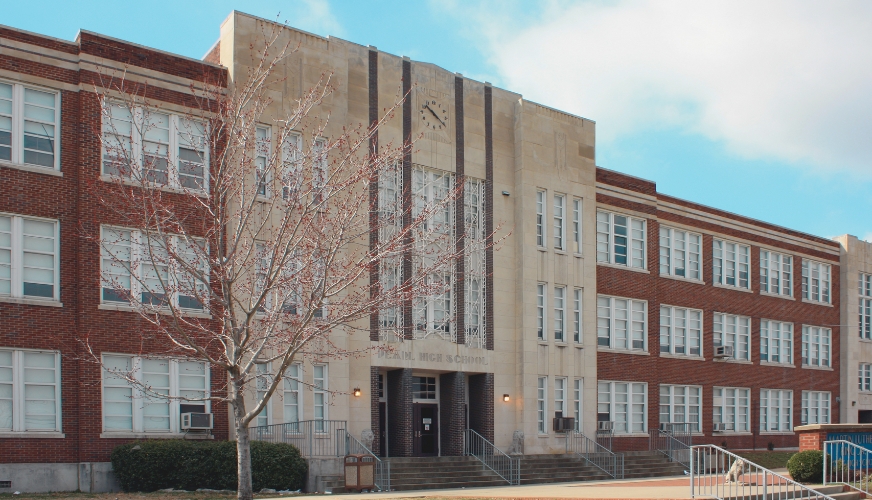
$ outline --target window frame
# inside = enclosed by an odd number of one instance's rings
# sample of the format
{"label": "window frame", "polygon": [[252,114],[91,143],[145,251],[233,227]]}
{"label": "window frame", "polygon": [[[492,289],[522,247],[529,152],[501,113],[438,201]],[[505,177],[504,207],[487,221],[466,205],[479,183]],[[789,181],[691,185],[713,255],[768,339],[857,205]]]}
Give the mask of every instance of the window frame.
{"label": "window frame", "polygon": [[[606,349],[622,351],[633,351],[648,352],[648,336],[647,332],[648,324],[648,300],[626,298],[599,294],[597,297],[597,345],[598,349]],[[616,347],[615,323],[620,318],[616,318],[615,309],[615,300],[627,301],[627,315],[626,319],[627,323],[626,334],[627,347]],[[641,313],[643,318],[641,332],[642,347],[634,347],[633,342],[637,341],[633,335],[634,331],[633,324],[639,322],[632,318],[633,312],[639,312],[634,309],[635,304],[642,304],[643,306]],[[607,338],[600,335],[602,328],[601,319],[607,319],[608,344],[604,344],[601,340]],[[600,314],[603,308],[601,301],[605,299],[609,299],[609,314],[608,318],[603,318]]]}
{"label": "window frame", "polygon": [[547,194],[546,190],[538,189],[536,191],[535,207],[536,209],[536,246],[541,249],[545,249],[546,247],[547,229],[544,221],[545,221],[547,214],[547,209],[546,204]]}
{"label": "window frame", "polygon": [[[255,406],[265,396],[266,390],[272,381],[273,376],[270,362],[259,362],[255,364],[255,392],[256,394],[254,404]],[[273,425],[272,397],[268,398],[264,407],[258,415],[257,414],[253,420],[256,427]],[[265,419],[265,423],[261,423],[261,419]],[[267,367],[263,371],[262,367]],[[264,384],[266,387],[262,388]]]}
{"label": "window frame", "polygon": [[567,417],[568,415],[568,378],[566,377],[554,377],[554,413],[556,418],[556,411],[561,411],[561,417]]}
{"label": "window frame", "polygon": [[[801,268],[802,297],[804,301],[821,304],[826,304],[831,305],[833,300],[832,293],[832,265],[824,262],[803,258]],[[817,267],[818,275],[818,294],[813,298],[813,284],[812,279],[813,267]],[[820,272],[826,270],[825,276]],[[822,300],[824,295],[826,295],[826,300]]]}
{"label": "window frame", "polygon": [[[648,429],[648,382],[616,381],[602,380],[597,382],[597,414],[606,413],[601,410],[601,405],[607,404],[610,421],[614,423],[613,428],[615,435],[635,435],[643,434],[647,435]],[[620,403],[615,398],[617,384],[623,384],[627,386],[626,414],[627,418],[626,422],[626,432],[620,432],[618,422],[614,415],[624,412],[617,412],[615,406]],[[633,401],[633,396],[639,394],[635,389],[639,386],[643,387],[643,400],[642,405],[643,407],[641,412],[634,411],[633,406],[639,404]],[[635,419],[635,415],[641,415],[642,419],[641,423],[642,429],[638,431],[631,430],[637,423]],[[603,394],[608,394],[610,399],[606,402],[601,401],[600,396]],[[608,392],[602,390],[604,386],[608,386]]]}
{"label": "window frame", "polygon": [[[329,365],[326,363],[313,363],[312,367],[313,379],[312,387],[313,395],[313,420],[318,421],[329,421],[330,394],[329,389]],[[320,406],[323,411],[321,418],[318,418],[317,413],[319,406],[317,399],[318,394],[322,396],[323,400]],[[322,424],[315,424],[316,432],[320,433],[327,432],[327,427]],[[321,378],[316,376],[318,367],[323,369]],[[319,380],[323,380],[323,386],[318,385]]]}
{"label": "window frame", "polygon": [[[788,254],[771,250],[764,248],[760,248],[760,289],[762,293],[779,296],[793,298],[794,273],[793,256]],[[779,292],[772,291],[772,280],[777,282]],[[777,273],[778,277],[773,278],[773,273]],[[773,260],[777,260],[777,264],[773,264]],[[777,259],[773,259],[772,256],[777,256]]]}
{"label": "window frame", "polygon": [[537,340],[543,342],[547,341],[547,296],[546,298],[547,283],[539,282],[537,284],[536,304],[537,336]]}
{"label": "window frame", "polygon": [[[832,336],[832,329],[818,326],[804,324],[802,327],[802,344],[801,349],[802,357],[801,362],[803,368],[814,368],[833,369],[832,364],[833,347]],[[812,347],[816,347],[817,363],[811,363]],[[816,332],[818,340],[815,343],[812,336]],[[822,355],[825,347],[826,351],[826,359]],[[826,363],[822,363],[825,359]]]}
{"label": "window frame", "polygon": [[872,274],[859,273],[859,278],[858,289],[859,295],[858,326],[859,336],[861,339],[872,340]]}
{"label": "window frame", "polygon": [[[712,277],[714,285],[744,290],[752,290],[751,249],[750,245],[726,239],[718,238],[713,238],[712,263]],[[729,284],[727,281],[729,278],[726,273],[729,264],[732,264],[734,274],[732,278],[736,284]],[[727,245],[734,245],[734,259],[730,261],[727,257]],[[742,264],[745,266],[746,278],[746,286],[742,286],[741,269]],[[745,249],[744,255],[748,261],[744,263],[741,260],[742,254],[739,249]],[[721,261],[719,266],[717,261]],[[717,248],[720,243],[721,247]]]}
{"label": "window frame", "polygon": [[571,244],[573,248],[572,251],[574,255],[579,256],[583,255],[583,249],[582,245],[583,237],[582,227],[583,207],[583,199],[574,197],[572,199],[572,240]]}
{"label": "window frame", "polygon": [[566,322],[567,317],[566,313],[567,293],[567,286],[558,285],[554,287],[554,303],[553,307],[554,315],[553,332],[555,342],[564,343],[566,342]]}
{"label": "window frame", "polygon": [[[636,269],[647,270],[647,259],[648,255],[647,244],[647,219],[632,216],[610,211],[597,209],[596,214],[596,231],[597,235],[596,246],[596,260],[598,264],[606,264]],[[626,234],[620,236],[626,239],[624,259],[626,259],[626,263],[619,263],[616,258],[617,238],[615,231],[615,217],[626,217]],[[641,222],[641,239],[634,237],[632,232],[640,230],[633,228],[633,222]],[[641,244],[642,257],[634,257],[637,242]],[[641,260],[641,266],[634,265],[634,260]],[[606,216],[608,220],[602,221],[600,215]],[[604,225],[606,230],[601,230]]]}
{"label": "window frame", "polygon": [[[823,424],[830,424],[832,417],[832,394],[828,391],[806,391],[802,391],[801,414],[800,425]],[[816,421],[812,422],[810,418],[812,414],[812,409],[816,410]],[[816,406],[811,406],[812,395],[814,394]],[[824,394],[826,397],[826,405],[821,404]],[[824,420],[824,416],[826,421],[820,421]]]}
{"label": "window frame", "polygon": [[[733,430],[726,433],[751,433],[751,409],[752,405],[751,396],[751,389],[744,387],[735,387],[713,386],[712,413],[712,423],[733,424]],[[736,391],[732,397],[736,400],[733,406],[733,422],[725,422],[724,419],[730,406],[727,401],[729,396],[725,395],[728,390]],[[738,429],[737,425],[740,415],[738,410],[744,409],[744,429]],[[738,391],[744,391],[747,402],[743,407],[741,404],[741,399],[742,395]],[[721,400],[720,404],[716,403],[717,398]],[[721,396],[718,395],[718,391],[721,391]],[[719,416],[717,410],[721,410]],[[717,420],[720,416],[720,421]]]}
{"label": "window frame", "polygon": [[[696,232],[665,225],[660,225],[658,242],[659,254],[658,268],[660,274],[693,281],[703,281],[703,271],[704,247],[702,234]],[[691,250],[691,236],[698,239],[695,264],[696,264],[695,276],[690,276],[691,265],[695,262],[690,257],[695,254]],[[684,252],[684,276],[677,273],[675,252]],[[676,249],[676,232],[684,234],[684,249]],[[664,247],[664,239],[669,243]]]}
{"label": "window frame", "polygon": [[[60,221],[52,219],[0,212],[0,217],[10,217],[10,233],[10,288],[10,294],[0,294],[0,299],[7,298],[18,300],[53,302],[60,302],[60,254],[61,246]],[[54,228],[53,236],[54,242],[53,255],[54,253],[53,266],[54,281],[53,285],[53,297],[48,297],[24,294],[24,238],[24,221],[27,219],[37,222],[53,224]]]}
{"label": "window frame", "polygon": [[[0,432],[25,435],[30,434],[46,434],[63,432],[63,413],[62,409],[63,393],[62,359],[61,352],[57,350],[0,347],[0,351],[11,352],[11,364],[10,368],[12,377],[8,384],[12,386],[11,400],[12,410],[12,428],[0,428]],[[24,361],[25,353],[40,354],[51,354],[54,358],[54,365],[55,379],[53,385],[55,392],[55,429],[28,429],[26,420],[27,416],[25,385],[29,385],[25,380],[24,372],[25,368]],[[43,382],[38,385],[48,385]]]}
{"label": "window frame", "polygon": [[864,363],[862,362],[858,364],[859,380],[859,392],[872,392],[872,363]]}
{"label": "window frame", "polygon": [[537,381],[537,430],[538,434],[548,434],[547,419],[547,385],[548,376],[538,376]]}
{"label": "window frame", "polygon": [[555,193],[553,196],[553,208],[552,212],[554,235],[554,249],[560,251],[566,251],[566,227],[567,197],[563,194]]}
{"label": "window frame", "polygon": [[[762,362],[785,365],[793,365],[793,350],[794,346],[793,331],[793,323],[766,319],[760,319],[760,358]],[[773,337],[772,332],[773,323],[779,325],[778,332],[780,333],[778,338]],[[772,361],[772,354],[777,348],[779,361]],[[789,326],[789,330],[785,339],[785,325]],[[786,353],[787,361],[781,361],[785,356],[781,353]]]}
{"label": "window frame", "polygon": [[583,288],[573,288],[573,342],[577,344],[583,344]]}
{"label": "window frame", "polygon": [[[714,346],[732,346],[734,351],[733,359],[747,362],[751,362],[752,336],[752,318],[748,316],[718,312],[713,312],[713,332],[712,337]],[[727,332],[728,318],[735,318],[735,332]],[[745,338],[744,346],[745,346],[744,357],[739,358],[742,337]],[[747,320],[747,332],[743,334],[740,330],[742,327],[741,320]],[[727,335],[733,335],[733,343],[727,342]],[[717,336],[721,337],[719,344],[717,340]],[[717,329],[720,324],[720,331]]]}
{"label": "window frame", "polygon": [[[282,423],[289,424],[297,423],[304,420],[304,404],[303,397],[304,375],[303,364],[300,362],[293,362],[287,369],[283,380],[282,391],[283,400],[282,405]],[[288,420],[289,407],[296,407],[297,416],[296,420]],[[290,396],[296,394],[296,402],[293,404],[289,404]],[[296,370],[296,374],[292,373]]]}
{"label": "window frame", "polygon": [[[659,414],[660,423],[687,423],[691,424],[691,432],[694,434],[702,434],[702,415],[703,387],[695,385],[669,384],[661,384],[659,388],[660,392]],[[681,406],[685,411],[681,414],[683,422],[676,421],[676,408]],[[684,389],[684,395],[679,395],[675,394],[677,388]],[[676,397],[684,397],[684,403],[676,403]],[[667,420],[664,422],[664,407],[668,408],[667,413]],[[695,414],[696,420],[692,421],[685,417],[693,417]],[[695,404],[691,401],[693,397],[697,398]],[[666,404],[664,404],[664,395],[668,399]],[[695,395],[691,394],[693,390],[697,391]],[[696,413],[692,413],[695,407]]]}
{"label": "window frame", "polygon": [[573,393],[572,404],[573,416],[575,419],[574,430],[577,432],[583,432],[583,404],[584,382],[584,378],[575,378],[573,381],[573,387],[572,389]]}
{"label": "window frame", "polygon": [[[664,354],[694,358],[703,358],[702,343],[704,326],[704,312],[698,309],[661,304],[660,309],[660,355]],[[675,331],[678,329],[676,311],[684,311],[684,342],[682,346],[685,352],[677,352],[678,347],[676,340],[678,337]],[[698,325],[696,329],[696,354],[692,353],[692,349],[691,340],[694,340],[693,333],[694,329],[691,326],[691,313],[698,314]],[[666,336],[669,340],[667,352],[663,350],[664,327],[667,329]],[[669,311],[668,318],[668,322],[664,322],[664,308]]]}
{"label": "window frame", "polygon": [[[793,433],[793,390],[785,389],[772,389],[760,388],[760,407],[759,425],[761,433]],[[771,415],[774,410],[775,414],[777,429],[771,429]],[[773,392],[777,395],[777,404],[773,405]],[[784,405],[786,394],[786,409]]]}
{"label": "window frame", "polygon": [[[55,89],[8,79],[0,78],[0,84],[12,85],[11,112],[9,116],[11,120],[10,141],[10,160],[0,160],[0,164],[7,164],[61,172],[61,139],[63,92],[59,89]],[[24,158],[25,147],[24,142],[24,125],[25,117],[24,108],[25,104],[24,97],[24,91],[29,88],[36,91],[49,93],[55,96],[53,149],[54,161],[52,167],[31,163],[25,163]]]}

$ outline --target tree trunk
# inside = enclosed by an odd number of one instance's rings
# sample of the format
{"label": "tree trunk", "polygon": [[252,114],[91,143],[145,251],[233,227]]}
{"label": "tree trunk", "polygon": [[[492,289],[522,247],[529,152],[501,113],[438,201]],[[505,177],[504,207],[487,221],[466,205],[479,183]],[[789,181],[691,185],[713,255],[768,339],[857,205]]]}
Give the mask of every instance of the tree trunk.
{"label": "tree trunk", "polygon": [[238,424],[242,420],[238,418],[236,427],[237,439],[238,484],[237,496],[238,500],[252,500],[253,496],[252,483],[251,456],[249,428]]}

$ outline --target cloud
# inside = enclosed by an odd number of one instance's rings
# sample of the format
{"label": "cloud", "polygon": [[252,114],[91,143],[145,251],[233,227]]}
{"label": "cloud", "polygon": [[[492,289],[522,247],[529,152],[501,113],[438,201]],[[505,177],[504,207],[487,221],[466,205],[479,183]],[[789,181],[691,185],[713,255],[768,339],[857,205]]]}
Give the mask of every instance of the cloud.
{"label": "cloud", "polygon": [[596,120],[600,143],[652,129],[667,129],[702,135],[725,146],[730,152],[744,158],[775,160],[813,168],[826,173],[846,173],[872,179],[872,2],[851,0],[828,2],[799,0],[649,1],[595,1],[576,3],[555,1],[541,5],[535,15],[515,9],[511,23],[506,21],[507,11],[496,4],[476,4],[468,7],[448,4],[484,46],[489,59],[505,86],[530,99]]}
{"label": "cloud", "polygon": [[872,232],[868,232],[865,237],[861,238],[863,240],[867,242],[872,243]]}

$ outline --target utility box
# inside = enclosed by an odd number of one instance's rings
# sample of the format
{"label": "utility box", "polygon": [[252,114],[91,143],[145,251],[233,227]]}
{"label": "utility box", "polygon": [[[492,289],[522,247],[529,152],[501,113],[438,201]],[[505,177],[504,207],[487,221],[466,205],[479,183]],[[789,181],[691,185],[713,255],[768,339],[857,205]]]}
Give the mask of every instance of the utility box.
{"label": "utility box", "polygon": [[346,456],[344,461],[345,481],[345,487],[346,491],[355,490],[361,493],[363,490],[374,491],[375,487],[374,479],[375,475],[375,457],[369,454],[351,454]]}

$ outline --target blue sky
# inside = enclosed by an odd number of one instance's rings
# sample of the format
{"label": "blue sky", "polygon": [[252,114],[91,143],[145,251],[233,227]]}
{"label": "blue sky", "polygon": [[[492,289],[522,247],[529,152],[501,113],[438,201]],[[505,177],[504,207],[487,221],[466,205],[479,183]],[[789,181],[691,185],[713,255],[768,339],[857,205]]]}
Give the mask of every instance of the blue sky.
{"label": "blue sky", "polygon": [[675,2],[602,0],[592,1],[441,0],[419,1],[266,0],[230,1],[152,0],[109,10],[105,1],[81,0],[76,2],[44,0],[36,17],[27,2],[7,2],[0,23],[72,41],[80,28],[199,59],[217,39],[220,23],[234,8],[323,35],[331,35],[424,61],[525,94],[526,98],[596,120],[598,165],[656,181],[661,192],[822,236],[850,233],[872,241],[872,3],[861,0],[821,2],[799,0]]}

